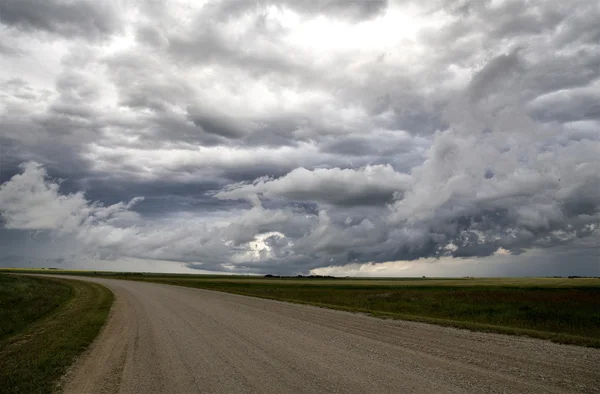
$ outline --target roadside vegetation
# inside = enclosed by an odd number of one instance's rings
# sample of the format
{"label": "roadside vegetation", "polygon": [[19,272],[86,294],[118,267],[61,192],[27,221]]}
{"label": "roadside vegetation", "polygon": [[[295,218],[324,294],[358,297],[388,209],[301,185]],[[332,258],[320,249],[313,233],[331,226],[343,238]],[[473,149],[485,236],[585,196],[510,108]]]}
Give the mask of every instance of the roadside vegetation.
{"label": "roadside vegetation", "polygon": [[48,314],[70,299],[73,293],[72,288],[59,281],[51,281],[34,277],[28,277],[9,275],[0,275],[0,341],[10,335],[16,334],[28,325]]}
{"label": "roadside vegetation", "polygon": [[73,280],[0,274],[0,393],[50,393],[56,390],[61,377],[79,354],[93,341],[106,319],[113,300],[113,294],[104,287],[96,284]]}
{"label": "roadside vegetation", "polygon": [[475,330],[521,335],[553,340],[557,342],[587,346],[600,347],[600,278],[470,278],[448,279],[433,278],[363,279],[317,277],[313,278],[197,275],[122,273],[81,271],[53,271],[53,273],[85,275],[152,282],[207,289],[357,312],[369,313],[375,316],[425,322]]}

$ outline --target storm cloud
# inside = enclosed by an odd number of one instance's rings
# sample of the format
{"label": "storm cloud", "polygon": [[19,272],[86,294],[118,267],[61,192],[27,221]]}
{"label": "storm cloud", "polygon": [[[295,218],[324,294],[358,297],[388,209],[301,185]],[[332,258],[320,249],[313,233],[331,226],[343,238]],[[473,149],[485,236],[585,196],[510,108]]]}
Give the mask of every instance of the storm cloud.
{"label": "storm cloud", "polygon": [[360,275],[451,274],[509,275],[600,274],[597,251],[600,241],[600,7],[596,1],[578,0],[571,3],[413,1],[208,1],[195,4],[177,0],[113,4],[84,1],[7,1],[0,3],[0,256],[1,265],[55,265],[101,269],[118,269],[291,274],[311,272]]}

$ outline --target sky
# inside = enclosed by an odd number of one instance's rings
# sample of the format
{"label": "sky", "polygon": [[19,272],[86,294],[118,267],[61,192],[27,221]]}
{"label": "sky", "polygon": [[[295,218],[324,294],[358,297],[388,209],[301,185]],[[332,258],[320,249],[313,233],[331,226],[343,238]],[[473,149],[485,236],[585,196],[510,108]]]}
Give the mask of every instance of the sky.
{"label": "sky", "polygon": [[278,1],[94,0],[0,0],[0,267],[40,267],[163,272],[363,276],[511,276],[600,275],[600,4],[597,0],[547,1],[503,0],[460,1],[434,0],[282,0]]}

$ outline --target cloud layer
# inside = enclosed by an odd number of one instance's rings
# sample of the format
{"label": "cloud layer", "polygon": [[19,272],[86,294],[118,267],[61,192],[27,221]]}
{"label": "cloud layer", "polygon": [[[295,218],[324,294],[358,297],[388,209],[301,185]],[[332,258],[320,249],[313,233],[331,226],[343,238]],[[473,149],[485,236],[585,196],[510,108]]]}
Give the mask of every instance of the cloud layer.
{"label": "cloud layer", "polygon": [[[4,239],[42,250],[71,264],[91,258],[134,261],[169,261],[198,270],[253,273],[362,272],[398,273],[398,263],[432,261],[421,265],[433,273],[445,264],[490,260],[488,273],[500,273],[499,256],[527,264],[528,256],[581,256],[556,263],[600,271],[598,257],[585,252],[600,244],[600,30],[597,26],[600,8],[595,1],[579,0],[567,6],[552,2],[537,4],[515,0],[499,2],[387,1],[360,3],[341,1],[210,1],[193,5],[175,0],[109,6],[83,1],[47,1],[42,8],[30,1],[10,1],[0,4],[0,181],[0,209]],[[6,247],[18,265],[20,252]]]}

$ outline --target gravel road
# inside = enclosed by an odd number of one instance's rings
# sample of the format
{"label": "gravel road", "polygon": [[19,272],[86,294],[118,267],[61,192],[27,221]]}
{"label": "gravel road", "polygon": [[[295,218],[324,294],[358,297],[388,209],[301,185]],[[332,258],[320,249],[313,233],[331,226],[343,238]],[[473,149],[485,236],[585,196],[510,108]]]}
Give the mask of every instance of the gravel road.
{"label": "gravel road", "polygon": [[109,321],[95,343],[65,377],[64,392],[81,394],[92,393],[553,393],[576,392],[600,393],[600,350],[562,345],[535,339],[473,332],[418,323],[386,320],[338,311],[210,291],[156,284],[104,279],[80,278],[107,285],[117,297]]}

